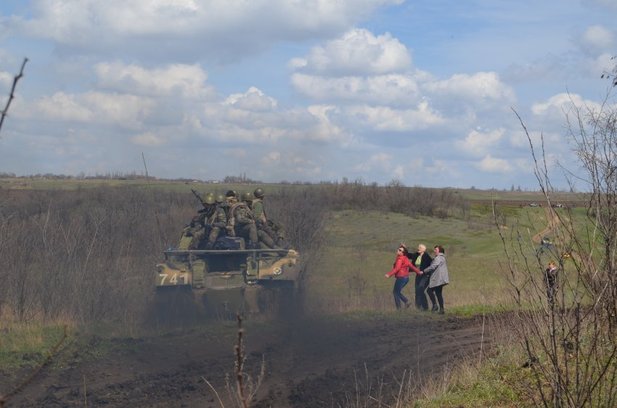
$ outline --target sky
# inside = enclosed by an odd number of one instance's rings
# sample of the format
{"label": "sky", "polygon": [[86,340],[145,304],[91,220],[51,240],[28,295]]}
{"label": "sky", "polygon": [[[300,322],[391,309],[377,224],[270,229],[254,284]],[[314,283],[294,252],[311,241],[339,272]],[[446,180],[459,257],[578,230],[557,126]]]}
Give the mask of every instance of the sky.
{"label": "sky", "polygon": [[529,143],[516,112],[520,116],[537,148],[543,143],[549,169],[557,187],[566,187],[563,171],[579,173],[565,117],[574,106],[596,106],[606,99],[611,82],[599,77],[616,64],[610,57],[617,54],[617,0],[469,0],[465,1],[425,0],[1,0],[0,5],[0,107],[4,107],[15,75],[25,57],[29,59],[0,135],[0,172],[27,175],[41,173],[80,175],[145,173],[144,159],[151,177],[213,180],[242,175],[265,182],[313,182],[346,180],[385,184],[395,181],[411,186],[471,188],[537,189]]}

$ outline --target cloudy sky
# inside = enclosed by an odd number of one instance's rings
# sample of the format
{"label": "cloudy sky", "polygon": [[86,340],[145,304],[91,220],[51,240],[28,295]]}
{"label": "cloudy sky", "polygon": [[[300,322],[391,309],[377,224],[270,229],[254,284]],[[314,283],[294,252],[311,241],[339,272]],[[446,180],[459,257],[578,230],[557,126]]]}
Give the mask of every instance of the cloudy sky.
{"label": "cloudy sky", "polygon": [[151,175],[163,178],[180,177],[214,179],[243,174],[264,182],[359,180],[384,184],[396,179],[407,185],[496,188],[535,188],[528,142],[512,109],[519,113],[536,141],[543,134],[550,163],[566,164],[576,171],[566,133],[564,113],[571,102],[591,104],[603,101],[610,83],[599,76],[615,64],[609,58],[617,53],[617,0],[472,0],[457,2],[442,0],[4,0],[0,1],[0,100],[2,108],[24,57],[30,58],[0,137],[0,172],[73,174],[143,173],[142,152]]}

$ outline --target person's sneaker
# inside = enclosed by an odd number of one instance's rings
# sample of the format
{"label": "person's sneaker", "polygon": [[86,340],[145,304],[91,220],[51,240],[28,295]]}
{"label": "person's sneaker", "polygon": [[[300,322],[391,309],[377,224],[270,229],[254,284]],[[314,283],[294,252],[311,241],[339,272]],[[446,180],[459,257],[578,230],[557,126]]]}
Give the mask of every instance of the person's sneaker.
{"label": "person's sneaker", "polygon": [[437,305],[433,305],[431,311],[433,312],[437,312],[439,311],[439,307]]}
{"label": "person's sneaker", "polygon": [[445,313],[444,309],[441,309],[441,311],[440,309],[438,313],[441,314],[445,314]]}

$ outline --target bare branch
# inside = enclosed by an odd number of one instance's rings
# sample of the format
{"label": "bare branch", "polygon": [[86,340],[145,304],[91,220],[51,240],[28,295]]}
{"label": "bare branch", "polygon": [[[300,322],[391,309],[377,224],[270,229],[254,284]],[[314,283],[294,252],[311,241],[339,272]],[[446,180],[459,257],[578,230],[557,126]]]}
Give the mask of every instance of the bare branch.
{"label": "bare branch", "polygon": [[24,58],[19,74],[14,77],[12,87],[7,101],[4,109],[0,113],[0,129],[1,131],[4,120],[8,113],[9,108],[11,103],[14,98],[15,90],[18,82],[23,76],[24,69],[27,62],[28,62],[28,58]]}

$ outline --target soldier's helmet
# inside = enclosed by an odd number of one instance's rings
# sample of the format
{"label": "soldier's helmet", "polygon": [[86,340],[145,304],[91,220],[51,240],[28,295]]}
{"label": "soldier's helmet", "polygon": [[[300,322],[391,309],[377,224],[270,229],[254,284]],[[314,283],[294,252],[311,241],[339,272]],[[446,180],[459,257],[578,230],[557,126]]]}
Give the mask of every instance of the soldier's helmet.
{"label": "soldier's helmet", "polygon": [[253,194],[255,198],[263,198],[264,196],[264,192],[262,188],[256,188]]}
{"label": "soldier's helmet", "polygon": [[216,202],[216,198],[215,198],[214,194],[211,193],[207,195],[206,196],[204,199],[204,203],[210,205],[214,204]]}
{"label": "soldier's helmet", "polygon": [[219,203],[219,204],[224,202],[225,201],[225,197],[221,194],[220,194],[216,196],[216,202]]}
{"label": "soldier's helmet", "polygon": [[242,200],[246,202],[249,202],[253,200],[253,194],[249,192],[246,192],[242,194]]}
{"label": "soldier's helmet", "polygon": [[227,197],[233,197],[237,198],[237,192],[233,190],[228,190],[225,195]]}

